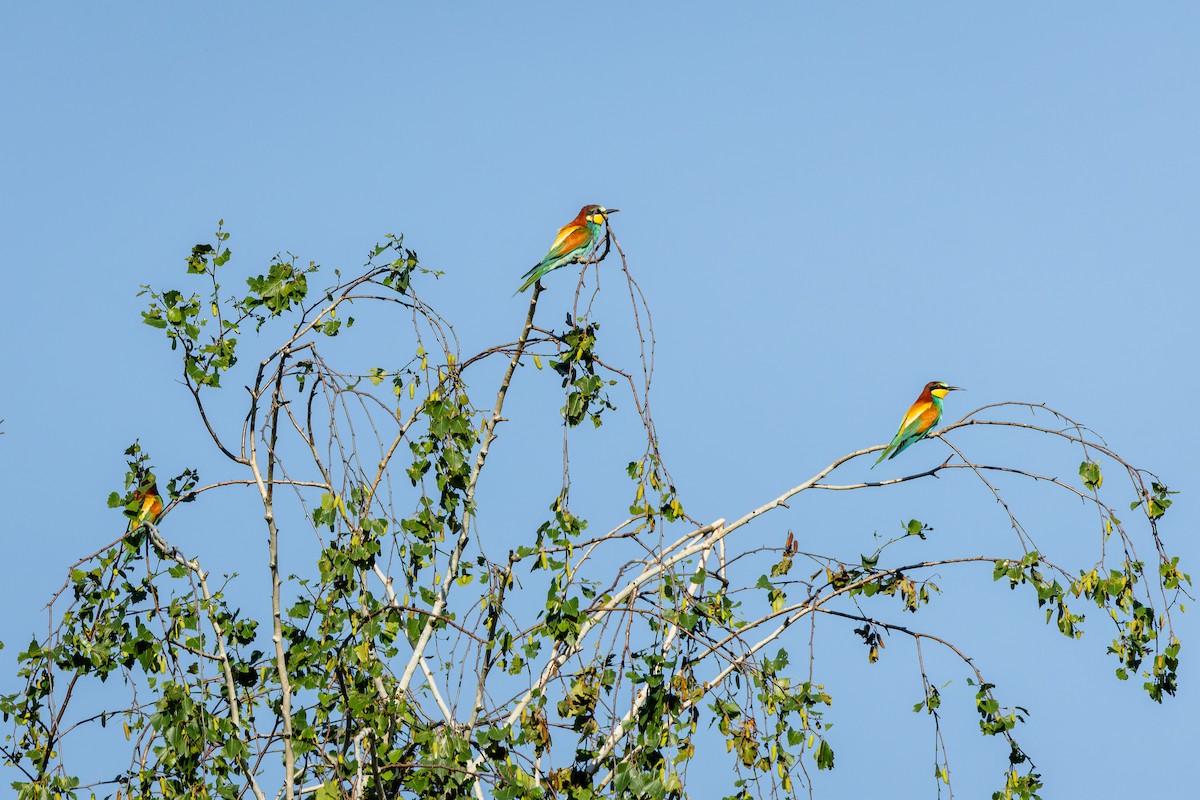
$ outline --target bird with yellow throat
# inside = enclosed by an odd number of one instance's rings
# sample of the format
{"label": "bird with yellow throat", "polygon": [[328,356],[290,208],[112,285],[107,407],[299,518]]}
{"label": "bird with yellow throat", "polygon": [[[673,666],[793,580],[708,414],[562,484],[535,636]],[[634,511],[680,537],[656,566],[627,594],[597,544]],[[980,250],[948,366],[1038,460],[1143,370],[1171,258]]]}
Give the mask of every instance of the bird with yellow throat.
{"label": "bird with yellow throat", "polygon": [[943,411],[943,398],[951,391],[962,390],[962,387],[951,386],[941,381],[932,381],[925,386],[917,400],[909,408],[902,421],[898,432],[876,461],[872,468],[886,458],[890,459],[902,452],[914,443],[926,437],[940,421]]}
{"label": "bird with yellow throat", "polygon": [[516,293],[523,292],[550,272],[572,263],[584,262],[591,256],[603,238],[603,231],[609,215],[616,213],[620,209],[607,209],[601,205],[590,204],[584,206],[575,218],[560,229],[547,254],[522,277],[523,282]]}

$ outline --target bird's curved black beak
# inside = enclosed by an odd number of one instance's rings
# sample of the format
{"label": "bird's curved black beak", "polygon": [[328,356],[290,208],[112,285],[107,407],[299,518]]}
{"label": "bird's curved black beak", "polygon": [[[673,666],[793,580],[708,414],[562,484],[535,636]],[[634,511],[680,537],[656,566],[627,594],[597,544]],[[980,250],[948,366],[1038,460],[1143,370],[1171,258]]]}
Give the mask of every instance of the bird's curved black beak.
{"label": "bird's curved black beak", "polygon": [[965,390],[965,387],[949,386],[944,387],[946,391],[956,391]]}
{"label": "bird's curved black beak", "polygon": [[614,213],[616,213],[620,211],[620,209],[612,208],[608,209],[606,209],[603,213],[606,215],[610,215]]}

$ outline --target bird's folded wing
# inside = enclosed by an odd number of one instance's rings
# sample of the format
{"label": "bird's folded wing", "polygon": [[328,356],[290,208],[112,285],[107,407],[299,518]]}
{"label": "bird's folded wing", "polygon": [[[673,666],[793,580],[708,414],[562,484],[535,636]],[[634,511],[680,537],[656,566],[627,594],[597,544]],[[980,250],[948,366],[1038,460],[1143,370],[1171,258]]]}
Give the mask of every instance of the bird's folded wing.
{"label": "bird's folded wing", "polygon": [[920,414],[913,415],[906,416],[905,421],[896,437],[895,442],[900,443],[908,441],[918,437],[923,433],[923,420]]}
{"label": "bird's folded wing", "polygon": [[543,262],[561,257],[589,244],[591,239],[590,229],[585,225],[579,226],[572,224],[562,227]]}
{"label": "bird's folded wing", "polygon": [[922,419],[930,408],[931,404],[922,402],[918,402],[913,404],[906,414],[900,426],[900,431],[904,438],[920,430]]}
{"label": "bird's folded wing", "polygon": [[136,528],[146,521],[155,522],[163,509],[163,500],[157,489],[156,484],[146,489],[135,492],[135,499],[140,503],[138,517],[132,522],[132,527]]}

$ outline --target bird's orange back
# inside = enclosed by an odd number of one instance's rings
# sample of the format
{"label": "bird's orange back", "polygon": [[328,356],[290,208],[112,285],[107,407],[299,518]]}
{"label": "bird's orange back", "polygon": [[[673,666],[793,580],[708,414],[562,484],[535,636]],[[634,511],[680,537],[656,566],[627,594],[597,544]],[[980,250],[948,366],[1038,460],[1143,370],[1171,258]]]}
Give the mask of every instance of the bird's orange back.
{"label": "bird's orange back", "polygon": [[900,426],[900,430],[903,431],[919,419],[921,420],[921,429],[926,430],[936,424],[940,413],[932,393],[934,389],[938,386],[937,382],[930,382],[925,386],[917,400],[909,408]]}
{"label": "bird's orange back", "polygon": [[152,481],[148,486],[140,487],[134,493],[134,498],[140,507],[137,518],[131,522],[131,530],[135,529],[144,522],[155,523],[162,512],[164,507],[162,498],[157,487],[156,482]]}

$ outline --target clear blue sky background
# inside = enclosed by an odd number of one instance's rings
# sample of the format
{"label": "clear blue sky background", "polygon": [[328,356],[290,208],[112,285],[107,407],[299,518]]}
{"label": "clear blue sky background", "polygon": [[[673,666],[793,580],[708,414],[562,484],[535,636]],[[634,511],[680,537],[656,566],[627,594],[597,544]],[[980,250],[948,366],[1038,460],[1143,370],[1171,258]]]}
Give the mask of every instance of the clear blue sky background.
{"label": "clear blue sky background", "polygon": [[[660,359],[653,396],[663,447],[690,511],[703,519],[740,516],[848,450],[885,441],[923,383],[936,377],[970,388],[948,400],[948,417],[999,399],[1047,402],[1092,425],[1119,451],[1184,492],[1162,527],[1168,543],[1196,573],[1197,254],[1200,250],[1200,9],[1194,3],[1057,3],[1053,4],[647,4],[357,4],[335,10],[313,4],[5,4],[0,11],[0,264],[8,299],[0,324],[0,462],[9,570],[1,587],[3,666],[44,622],[39,610],[73,559],[111,539],[120,522],[103,502],[122,477],[122,449],[140,435],[163,472],[218,463],[199,435],[162,339],[139,323],[139,283],[175,281],[184,254],[224,217],[239,266],[259,270],[280,249],[326,265],[353,267],[385,232],[403,233],[425,263],[447,273],[431,296],[457,322],[465,351],[513,335],[526,302],[509,295],[559,227],[586,201],[623,208],[613,223],[654,310]],[[1030,597],[992,588],[942,600],[938,620],[965,636],[1004,693],[1033,712],[1024,740],[1048,780],[1048,797],[1159,796],[1198,786],[1196,626],[1185,614],[1181,694],[1160,707],[1112,677],[1108,630],[1097,617],[1080,643],[1043,628]],[[919,691],[914,664],[900,641],[871,669],[851,636],[831,630],[818,667],[833,692],[838,769],[817,779],[818,796],[932,793],[928,720],[910,713]],[[930,521],[953,552],[1016,551],[1001,513],[978,484],[960,475],[928,487],[808,500],[750,530],[736,548],[778,539],[790,527],[810,545],[850,556],[870,549],[870,534],[916,515]],[[1005,751],[978,737],[968,699],[961,699],[949,745],[959,796],[979,797],[995,788]],[[1020,509],[1046,550],[1094,542],[1094,518],[1034,491]],[[553,491],[558,441],[552,427],[544,452],[514,453],[523,422],[502,440],[514,467],[480,490],[496,502],[521,495],[515,475],[540,480],[538,503]],[[969,430],[958,441],[991,459],[1021,464],[1027,439]],[[222,537],[221,527],[190,506],[180,512],[180,543],[198,548]],[[886,474],[936,463],[946,449],[937,442],[910,449]],[[559,322],[572,278],[563,272],[539,311],[547,324]],[[692,770],[691,781],[729,778],[717,758]],[[539,515],[516,501],[504,513]],[[258,578],[258,559],[239,566]]]}

